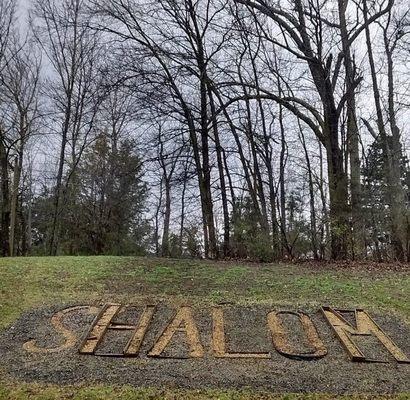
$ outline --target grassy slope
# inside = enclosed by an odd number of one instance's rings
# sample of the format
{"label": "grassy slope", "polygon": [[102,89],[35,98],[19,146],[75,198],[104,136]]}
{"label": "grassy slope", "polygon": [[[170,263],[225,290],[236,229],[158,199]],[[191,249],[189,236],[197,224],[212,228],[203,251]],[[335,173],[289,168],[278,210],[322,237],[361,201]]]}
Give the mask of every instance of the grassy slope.
{"label": "grassy slope", "polygon": [[402,400],[409,399],[408,395],[404,394],[393,396],[375,396],[371,395],[341,396],[311,394],[309,395],[296,394],[278,395],[267,393],[252,393],[248,391],[220,391],[216,390],[198,391],[167,390],[147,389],[136,389],[129,387],[107,387],[99,386],[88,388],[71,388],[67,387],[59,388],[54,386],[20,385],[14,388],[4,386],[0,386],[0,399],[15,400],[24,400],[28,399],[45,400],[59,400],[63,399],[78,400],[303,400],[332,400],[336,399],[343,400]]}
{"label": "grassy slope", "polygon": [[[406,319],[410,320],[410,305],[407,297],[410,292],[410,277],[408,273],[377,270],[369,271],[363,268],[344,270],[321,266],[316,269],[300,265],[248,265],[240,263],[220,263],[123,257],[58,257],[54,258],[15,258],[0,260],[0,329],[9,325],[24,311],[32,307],[57,303],[84,303],[106,301],[134,303],[148,299],[153,300],[166,299],[172,303],[210,304],[223,301],[231,301],[239,304],[252,303],[261,303],[279,306],[289,304],[308,304],[314,308],[326,304],[341,307],[364,307],[369,310],[388,310],[399,314]],[[84,389],[74,397],[70,396],[70,388],[37,387],[3,382],[0,386],[0,398],[29,398],[29,394],[35,399],[74,398],[85,399],[110,398],[110,388]],[[194,398],[237,399],[250,398],[249,394],[230,392],[202,393],[202,397],[197,393],[179,393],[126,389],[121,389],[121,397],[117,397],[118,388],[111,395],[115,398],[149,398],[153,399]]]}

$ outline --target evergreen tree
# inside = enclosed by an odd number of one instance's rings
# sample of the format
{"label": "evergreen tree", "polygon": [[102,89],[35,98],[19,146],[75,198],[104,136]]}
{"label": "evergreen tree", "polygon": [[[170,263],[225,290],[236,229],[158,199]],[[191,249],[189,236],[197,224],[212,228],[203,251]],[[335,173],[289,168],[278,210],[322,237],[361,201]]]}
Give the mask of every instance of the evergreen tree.
{"label": "evergreen tree", "polygon": [[[363,180],[363,208],[365,213],[366,229],[366,243],[371,253],[380,261],[389,257],[391,251],[390,210],[389,197],[387,191],[388,186],[385,181],[384,166],[385,161],[383,155],[382,144],[380,140],[376,139],[371,145],[368,150],[362,170]],[[406,193],[406,215],[403,216],[403,224],[409,226],[410,186],[410,179],[409,160],[401,149],[400,161],[401,181]],[[409,237],[406,241],[409,242]]]}
{"label": "evergreen tree", "polygon": [[[86,152],[78,168],[76,176],[71,182],[76,182],[75,189],[71,186],[66,189],[70,192],[64,205],[63,224],[60,243],[60,252],[64,254],[141,254],[146,252],[149,247],[150,227],[144,216],[147,187],[143,180],[142,163],[136,153],[135,145],[131,141],[124,139],[118,143],[111,141],[107,134],[101,134],[94,143]],[[38,252],[44,251],[45,236],[49,229],[50,218],[45,218],[52,202],[52,197],[50,191],[46,191],[37,198],[34,205],[33,227],[35,244]]]}

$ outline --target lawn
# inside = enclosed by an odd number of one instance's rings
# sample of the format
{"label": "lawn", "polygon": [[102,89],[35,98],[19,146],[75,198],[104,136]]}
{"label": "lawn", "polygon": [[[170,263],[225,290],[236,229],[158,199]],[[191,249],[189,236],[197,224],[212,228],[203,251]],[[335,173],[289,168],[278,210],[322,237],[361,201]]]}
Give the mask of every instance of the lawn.
{"label": "lawn", "polygon": [[[264,304],[278,307],[298,304],[316,308],[323,304],[338,307],[363,307],[370,311],[388,310],[399,315],[405,320],[410,321],[410,275],[405,268],[392,269],[365,265],[337,267],[331,264],[318,265],[304,264],[255,264],[185,260],[127,257],[34,257],[30,258],[9,258],[0,260],[0,329],[6,328],[23,312],[31,308],[59,303],[71,304],[75,303],[116,302],[136,303],[149,300],[153,301],[166,300],[171,303],[180,304],[188,302],[195,305],[209,305],[221,302],[229,302],[237,304]],[[169,390],[165,392],[154,389],[143,389],[99,387],[75,389],[68,387],[37,386],[11,382],[0,374],[0,399],[57,399],[61,398],[80,399],[194,399],[250,399],[299,399],[297,395],[276,396],[265,394],[220,391],[206,392],[197,392]],[[311,399],[329,399],[335,396],[312,395]],[[408,398],[404,395],[396,398]]]}

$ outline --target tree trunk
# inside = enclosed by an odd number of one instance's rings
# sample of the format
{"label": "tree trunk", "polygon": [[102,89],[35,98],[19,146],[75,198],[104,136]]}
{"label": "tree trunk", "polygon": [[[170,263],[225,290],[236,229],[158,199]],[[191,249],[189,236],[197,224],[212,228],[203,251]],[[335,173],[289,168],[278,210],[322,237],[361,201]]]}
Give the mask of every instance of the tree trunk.
{"label": "tree trunk", "polygon": [[338,0],[339,18],[345,69],[346,91],[348,95],[346,103],[347,109],[347,142],[350,165],[350,184],[353,239],[352,257],[358,256],[362,257],[365,251],[364,240],[364,229],[361,199],[360,167],[359,144],[359,132],[357,123],[355,90],[354,89],[355,75],[353,62],[351,54],[346,18],[346,9],[348,5],[348,0]]}
{"label": "tree trunk", "polygon": [[160,187],[160,191],[158,203],[155,214],[155,227],[154,232],[155,252],[156,256],[160,256],[159,241],[159,216],[160,210],[162,206],[162,191],[163,179],[161,179]]}
{"label": "tree trunk", "polygon": [[165,190],[165,211],[164,216],[162,241],[161,250],[161,255],[164,257],[170,257],[169,238],[170,219],[171,215],[171,188],[170,181],[168,177],[164,176]]}
{"label": "tree trunk", "polygon": [[183,180],[183,187],[181,197],[181,217],[180,224],[179,245],[179,255],[182,256],[183,254],[183,238],[185,226],[185,200],[187,184],[188,174],[188,165],[189,167],[188,160],[185,164]]}
{"label": "tree trunk", "polygon": [[208,92],[210,104],[210,108],[212,115],[212,122],[213,130],[215,141],[217,161],[219,177],[223,212],[223,222],[224,226],[223,245],[223,256],[226,257],[229,255],[230,243],[230,224],[228,204],[226,187],[224,173],[224,167],[222,155],[222,148],[219,137],[218,123],[216,115],[216,111],[215,104],[212,92],[208,87]]}
{"label": "tree trunk", "polygon": [[395,95],[394,86],[394,75],[393,50],[389,45],[387,26],[384,30],[384,40],[387,62],[388,92],[388,111],[390,127],[392,135],[391,146],[391,163],[392,170],[391,174],[393,179],[390,182],[389,192],[392,194],[392,219],[394,228],[395,236],[394,244],[397,258],[404,261],[410,257],[408,250],[408,232],[410,229],[408,217],[406,214],[406,196],[401,183],[401,160],[403,156],[400,131],[396,119],[396,114],[394,100]]}
{"label": "tree trunk", "polygon": [[287,149],[286,143],[285,132],[283,121],[283,109],[281,105],[279,105],[279,120],[281,140],[281,147],[279,165],[279,188],[280,194],[279,199],[280,207],[280,221],[282,249],[282,256],[284,256],[284,250],[288,248],[287,234],[286,213],[286,202],[285,179],[285,161]]}
{"label": "tree trunk", "polygon": [[17,158],[14,169],[12,190],[11,197],[11,201],[10,224],[9,244],[10,252],[10,256],[13,256],[15,253],[15,235],[17,219],[17,215],[18,199],[21,174],[23,158],[23,151],[21,147]]}
{"label": "tree trunk", "polygon": [[8,159],[7,150],[4,144],[4,140],[2,136],[3,133],[0,127],[0,168],[1,190],[2,200],[1,219],[0,240],[1,252],[3,256],[9,256],[9,240],[10,214],[10,201],[9,182],[8,163]]}
{"label": "tree trunk", "polygon": [[331,259],[346,259],[348,255],[348,236],[349,222],[348,218],[349,212],[348,201],[347,176],[343,167],[343,155],[338,144],[338,124],[336,115],[331,114],[325,120],[328,130],[326,145],[328,170],[330,208],[330,211],[331,251]]}
{"label": "tree trunk", "polygon": [[322,144],[318,140],[319,154],[319,164],[320,172],[318,184],[318,187],[320,194],[322,206],[322,214],[323,222],[320,229],[321,233],[320,250],[320,258],[322,259],[326,257],[326,241],[330,238],[330,234],[329,219],[327,205],[326,195],[324,185],[324,161],[322,148]]}
{"label": "tree trunk", "polygon": [[70,119],[71,111],[69,110],[66,115],[62,131],[63,132],[60,150],[58,169],[56,180],[53,208],[53,212],[51,229],[49,241],[49,255],[54,256],[57,254],[59,236],[60,232],[61,205],[63,194],[63,176],[65,160],[65,151],[67,143],[67,137],[68,127]]}
{"label": "tree trunk", "polygon": [[310,222],[311,238],[311,242],[314,260],[318,260],[319,258],[318,248],[317,241],[317,233],[316,220],[317,220],[315,204],[314,188],[312,172],[311,164],[303,130],[298,120],[301,142],[304,150],[307,170],[308,172],[309,201],[310,209]]}

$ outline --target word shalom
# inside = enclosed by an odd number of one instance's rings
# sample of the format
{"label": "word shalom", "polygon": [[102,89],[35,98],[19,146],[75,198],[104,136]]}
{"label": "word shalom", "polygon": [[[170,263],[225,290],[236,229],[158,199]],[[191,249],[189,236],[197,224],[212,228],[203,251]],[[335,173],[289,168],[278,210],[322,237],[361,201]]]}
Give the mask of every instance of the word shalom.
{"label": "word shalom", "polygon": [[[78,338],[74,332],[65,326],[63,320],[69,313],[84,312],[97,315],[89,328],[79,347],[79,353],[85,355],[128,357],[137,357],[156,311],[156,306],[147,305],[134,323],[130,325],[118,322],[118,316],[130,307],[117,304],[106,304],[101,309],[91,306],[81,306],[69,308],[56,313],[50,320],[56,332],[65,337],[65,342],[60,346],[53,348],[43,348],[38,346],[35,340],[28,341],[22,346],[26,350],[33,353],[51,353],[69,349],[75,346]],[[294,359],[303,360],[319,359],[327,355],[327,349],[321,338],[310,316],[302,312],[282,311],[271,311],[266,316],[267,328],[270,334],[274,349],[283,356]],[[394,358],[399,363],[410,363],[410,359],[405,354],[363,309],[349,310],[333,309],[329,307],[322,307],[321,311],[324,318],[330,326],[341,343],[352,361],[369,362],[388,362],[384,360],[378,360],[367,357],[356,343],[359,336],[374,336]],[[166,356],[166,350],[172,343],[181,339],[177,333],[185,335],[184,344],[187,348],[189,358],[202,358],[205,354],[200,332],[191,307],[185,306],[178,309],[173,317],[166,325],[147,354],[148,357],[155,357],[182,358]],[[211,309],[212,325],[212,355],[217,358],[250,358],[267,359],[271,357],[270,352],[232,352],[227,350],[224,316],[224,311],[222,307],[215,307]],[[129,339],[121,353],[105,353],[97,351],[108,331],[129,331]],[[306,346],[303,350],[295,348],[290,339],[290,332],[284,327],[284,317],[296,317],[297,324],[293,328],[305,337]],[[345,317],[349,313],[354,315],[355,323],[351,324]]]}

